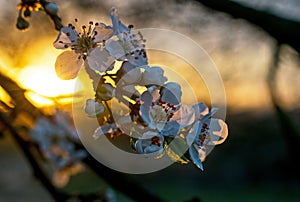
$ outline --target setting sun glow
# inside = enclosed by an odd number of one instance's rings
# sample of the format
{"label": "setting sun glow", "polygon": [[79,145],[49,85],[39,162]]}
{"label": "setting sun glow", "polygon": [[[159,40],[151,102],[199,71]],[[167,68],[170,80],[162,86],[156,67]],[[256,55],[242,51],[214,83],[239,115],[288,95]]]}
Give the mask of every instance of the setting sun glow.
{"label": "setting sun glow", "polygon": [[70,80],[66,81],[59,79],[56,75],[53,66],[51,70],[48,66],[30,66],[21,71],[19,76],[19,80],[24,88],[29,90],[26,96],[32,101],[36,104],[41,105],[54,105],[53,99],[59,97],[63,97],[68,95],[70,96],[74,91],[75,80]]}
{"label": "setting sun glow", "polygon": [[[27,65],[19,72],[18,76],[18,80],[22,87],[26,89],[27,91],[25,95],[31,102],[37,106],[41,107],[46,106],[50,106],[58,103],[63,104],[72,103],[72,95],[74,91],[76,79],[70,80],[62,80],[57,77],[55,71],[55,66],[54,68],[56,58],[60,51],[53,50],[53,48],[46,48],[40,47],[44,51],[38,55],[40,56],[38,59],[34,58],[28,58]],[[46,44],[49,46],[49,42]]]}

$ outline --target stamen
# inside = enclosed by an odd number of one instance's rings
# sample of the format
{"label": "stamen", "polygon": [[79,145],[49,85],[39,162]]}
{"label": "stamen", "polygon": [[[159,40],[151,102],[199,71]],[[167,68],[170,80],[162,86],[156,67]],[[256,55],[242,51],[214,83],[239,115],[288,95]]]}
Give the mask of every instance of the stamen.
{"label": "stamen", "polygon": [[151,138],[151,144],[155,145],[159,147],[160,147],[161,143],[160,145],[160,141],[159,137],[155,136]]}

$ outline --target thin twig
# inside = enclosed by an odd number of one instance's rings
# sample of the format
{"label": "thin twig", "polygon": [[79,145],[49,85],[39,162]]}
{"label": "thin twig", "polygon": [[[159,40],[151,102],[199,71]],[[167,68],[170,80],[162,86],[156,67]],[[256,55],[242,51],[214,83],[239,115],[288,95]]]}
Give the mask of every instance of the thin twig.
{"label": "thin twig", "polygon": [[61,18],[56,14],[49,13],[47,9],[46,10],[46,5],[50,2],[48,2],[44,0],[40,0],[40,2],[46,13],[51,19],[53,22],[55,26],[55,29],[59,31],[60,31],[61,28],[64,27],[62,23]]}
{"label": "thin twig", "polygon": [[115,189],[125,194],[129,197],[136,201],[153,202],[153,201],[158,202],[160,202],[165,201],[164,200],[154,194],[150,192],[139,184],[133,181],[134,180],[127,179],[125,175],[111,169],[101,164],[91,156],[89,155],[88,157],[83,160],[92,170],[100,176],[106,181]]}

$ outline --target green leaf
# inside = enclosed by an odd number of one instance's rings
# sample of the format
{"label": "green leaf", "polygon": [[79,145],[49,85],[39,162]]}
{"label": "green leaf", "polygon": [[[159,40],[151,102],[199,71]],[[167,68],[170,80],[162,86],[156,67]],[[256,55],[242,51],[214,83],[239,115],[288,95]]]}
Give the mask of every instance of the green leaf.
{"label": "green leaf", "polygon": [[171,142],[169,137],[167,140],[168,144],[169,143],[166,148],[166,152],[171,159],[182,164],[187,164],[189,163],[189,159],[184,155],[189,146],[188,145],[185,140],[185,139],[179,136],[176,136]]}

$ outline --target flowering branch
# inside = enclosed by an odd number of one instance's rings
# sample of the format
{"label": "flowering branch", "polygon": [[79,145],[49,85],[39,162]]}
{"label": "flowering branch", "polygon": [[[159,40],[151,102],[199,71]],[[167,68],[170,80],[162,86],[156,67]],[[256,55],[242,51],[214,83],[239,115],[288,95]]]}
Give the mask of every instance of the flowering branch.
{"label": "flowering branch", "polygon": [[[65,201],[70,198],[74,198],[75,197],[84,200],[86,199],[90,200],[92,199],[103,198],[103,196],[96,194],[92,194],[86,195],[78,194],[70,195],[60,192],[52,183],[37,161],[35,153],[35,146],[29,141],[24,140],[21,136],[12,125],[13,121],[7,116],[4,113],[0,112],[0,122],[10,133],[13,137],[16,142],[23,152],[34,172],[34,174],[41,182],[53,197],[57,201]],[[147,201],[164,201],[158,197],[141,186],[133,181],[128,179],[123,175],[108,168],[102,165],[92,157],[88,154],[82,161],[84,163],[89,167],[100,177],[108,182],[112,187],[128,196],[137,201],[141,200],[142,196],[148,197],[144,200],[150,199]],[[0,73],[0,84],[7,92],[13,99],[16,104],[14,111],[16,112],[9,113],[13,116],[21,111],[29,114],[31,118],[36,119],[40,117],[44,117],[43,113],[38,109],[31,105],[31,104],[24,96],[25,90],[18,86],[14,81],[10,79],[6,76]],[[78,149],[84,149],[82,145],[74,142],[74,146],[75,144]],[[20,104],[24,108],[19,108]]]}
{"label": "flowering branch", "polygon": [[45,0],[21,0],[21,2],[18,6],[19,14],[17,21],[16,27],[21,30],[26,30],[29,26],[29,22],[25,19],[30,17],[33,10],[34,11],[45,11],[46,14],[50,17],[53,22],[55,26],[55,29],[59,31],[63,26],[61,19],[57,14],[58,12],[58,8],[57,4],[53,2],[49,2]]}
{"label": "flowering branch", "polygon": [[40,0],[40,2],[46,13],[52,20],[55,26],[55,29],[59,31],[63,26],[61,19],[57,14],[58,10],[56,3],[50,2],[52,3],[45,1],[47,0]]}
{"label": "flowering branch", "polygon": [[[36,10],[41,6],[53,21],[56,29],[61,31],[53,44],[55,48],[66,50],[57,57],[55,68],[57,75],[62,79],[73,79],[77,77],[81,68],[85,67],[86,71],[93,83],[94,97],[86,101],[85,111],[88,117],[96,118],[99,124],[92,135],[96,139],[104,135],[109,135],[113,138],[126,134],[130,136],[130,144],[135,152],[144,156],[160,158],[166,155],[175,161],[184,164],[191,162],[203,171],[202,163],[215,145],[220,144],[227,138],[228,132],[226,123],[222,120],[213,118],[216,109],[210,109],[203,103],[198,103],[191,105],[186,105],[181,102],[182,94],[181,86],[177,83],[168,81],[161,66],[149,66],[145,45],[146,41],[140,31],[135,32],[133,24],[126,26],[121,22],[116,8],[112,8],[110,14],[113,25],[107,25],[101,22],[90,22],[86,25],[82,25],[80,29],[72,24],[64,27],[57,14],[58,10],[57,5],[43,0],[23,0],[19,6],[19,16],[17,24],[18,28],[27,28],[30,24],[21,16],[29,17],[31,10]],[[81,172],[83,162],[112,185],[116,189],[138,201],[163,201],[137,184],[128,180],[123,176],[100,164],[87,153],[79,141],[75,129],[67,118],[60,112],[56,112],[53,116],[45,118],[43,113],[33,118],[36,122],[34,127],[30,130],[28,138],[37,144],[41,154],[55,168],[54,179],[64,186],[73,172]],[[125,104],[128,108],[128,113],[121,115],[123,120],[118,122],[113,116],[111,103],[114,99]],[[48,189],[53,193],[54,197],[64,197],[52,190],[54,186],[41,174],[40,178],[46,185],[51,184]],[[38,166],[34,160],[34,156],[30,153],[24,153],[30,156],[31,162],[34,167]],[[182,154],[181,147],[186,149]],[[24,99],[25,104],[31,107]],[[73,23],[78,24],[78,19]]]}

